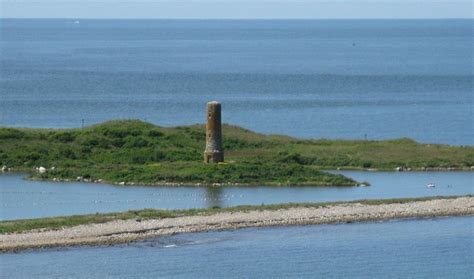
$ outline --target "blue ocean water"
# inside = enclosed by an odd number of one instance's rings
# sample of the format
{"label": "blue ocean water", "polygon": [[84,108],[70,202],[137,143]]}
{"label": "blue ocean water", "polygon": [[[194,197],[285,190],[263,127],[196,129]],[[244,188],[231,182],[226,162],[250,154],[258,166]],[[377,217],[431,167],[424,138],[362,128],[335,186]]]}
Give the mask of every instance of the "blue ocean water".
{"label": "blue ocean water", "polygon": [[223,121],[265,133],[276,133],[308,138],[378,139],[410,137],[422,142],[443,143],[459,145],[474,144],[473,117],[473,20],[297,20],[293,21],[175,20],[20,20],[0,19],[0,125],[22,127],[80,127],[83,119],[86,125],[119,118],[141,119],[164,126],[203,123],[205,119],[205,102],[216,99],[223,102]]}
{"label": "blue ocean water", "polygon": [[108,247],[92,247],[38,250],[0,255],[0,274],[7,278],[72,278],[101,278],[105,277],[132,278],[168,277],[179,278],[285,278],[289,277],[306,278],[471,278],[474,271],[474,236],[473,225],[474,217],[453,217],[447,218],[395,221],[372,223],[245,229],[233,231],[175,235],[131,244]]}
{"label": "blue ocean water", "polygon": [[[473,20],[298,20],[294,21],[138,20],[20,20],[0,19],[0,126],[29,127],[80,127],[83,119],[86,125],[119,118],[135,118],[166,126],[203,123],[205,119],[205,102],[216,99],[223,102],[223,121],[260,132],[309,138],[378,139],[410,137],[423,142],[474,145],[473,117]],[[170,236],[124,246],[44,250],[0,255],[0,277],[13,278],[50,277],[281,277],[452,278],[471,278],[474,272],[473,253],[473,217],[449,218],[339,225],[268,228]],[[0,180],[1,218],[31,217],[148,207],[219,206],[247,203],[326,200],[472,193],[472,174],[453,180],[442,175],[430,177],[406,174],[399,178],[387,177],[382,173],[374,178],[362,173],[353,173],[356,179],[369,181],[374,185],[367,188],[228,188],[218,193],[201,188],[154,189],[150,188],[122,188],[106,185],[35,183],[4,176]],[[437,189],[428,190],[424,185],[429,182],[437,182]]]}
{"label": "blue ocean water", "polygon": [[[179,209],[221,207],[299,202],[315,202],[338,201],[436,196],[446,196],[474,194],[474,172],[365,172],[341,171],[340,173],[360,181],[366,181],[370,183],[371,187],[270,187],[266,186],[242,187],[160,187],[120,186],[101,184],[80,183],[44,182],[26,180],[20,175],[0,175],[0,220],[24,219],[55,216],[112,212],[149,208],[170,209]],[[427,183],[434,183],[436,188],[426,188]]]}

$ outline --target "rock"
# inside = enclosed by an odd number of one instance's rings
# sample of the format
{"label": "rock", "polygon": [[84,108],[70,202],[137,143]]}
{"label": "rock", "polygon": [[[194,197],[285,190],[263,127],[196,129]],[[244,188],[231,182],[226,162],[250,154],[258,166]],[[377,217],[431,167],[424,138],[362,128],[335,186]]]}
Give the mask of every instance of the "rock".
{"label": "rock", "polygon": [[403,167],[396,167],[395,170],[399,172],[403,171]]}
{"label": "rock", "polygon": [[6,172],[8,170],[7,166],[4,165],[2,168],[2,172]]}
{"label": "rock", "polygon": [[120,182],[119,185],[123,185],[121,186],[125,185],[125,182]]}
{"label": "rock", "polygon": [[46,171],[46,168],[43,167],[39,167],[38,170],[39,173],[42,174],[46,173],[47,169]]}
{"label": "rock", "polygon": [[82,176],[78,176],[76,179],[76,181],[82,181],[83,179],[83,177]]}
{"label": "rock", "polygon": [[51,171],[53,171],[57,168],[53,166],[53,167],[50,168]]}

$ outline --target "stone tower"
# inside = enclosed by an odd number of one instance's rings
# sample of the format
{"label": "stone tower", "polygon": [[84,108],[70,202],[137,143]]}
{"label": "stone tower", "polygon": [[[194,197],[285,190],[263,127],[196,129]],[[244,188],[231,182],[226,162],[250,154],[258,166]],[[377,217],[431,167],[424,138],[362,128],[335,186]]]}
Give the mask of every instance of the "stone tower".
{"label": "stone tower", "polygon": [[222,140],[221,117],[221,104],[215,101],[207,103],[207,115],[206,138],[206,147],[204,153],[204,163],[218,163],[224,161],[224,153],[222,145]]}

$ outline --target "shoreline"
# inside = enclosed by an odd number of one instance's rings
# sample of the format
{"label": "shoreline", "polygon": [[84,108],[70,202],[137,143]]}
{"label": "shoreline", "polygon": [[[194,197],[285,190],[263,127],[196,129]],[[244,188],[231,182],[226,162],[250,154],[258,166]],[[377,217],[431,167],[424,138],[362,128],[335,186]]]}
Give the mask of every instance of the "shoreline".
{"label": "shoreline", "polygon": [[344,223],[376,221],[394,219],[474,215],[474,197],[470,196],[454,198],[442,198],[402,203],[365,204],[361,202],[348,203],[344,202],[328,205],[300,206],[258,210],[258,209],[212,213],[154,219],[136,219],[116,220],[103,223],[96,223],[50,230],[41,229],[17,233],[10,233],[0,234],[0,253],[31,249],[88,245],[108,245],[126,243],[144,239],[180,233],[187,233],[213,231],[231,230],[243,228],[258,227]]}
{"label": "shoreline", "polygon": [[[111,181],[99,178],[100,179],[85,179],[81,177],[81,179],[77,178],[76,179],[70,178],[42,178],[37,176],[38,173],[33,171],[19,169],[21,170],[12,170],[0,172],[0,175],[5,174],[22,175],[26,180],[43,182],[64,183],[76,183],[99,184],[103,184],[117,186],[133,186],[156,187],[255,187],[259,186],[268,187],[289,187],[293,186],[298,187],[366,187],[371,185],[366,182],[360,182],[354,181],[356,183],[344,185],[345,184],[336,185],[306,182],[304,183],[296,183],[290,184],[286,183],[268,182],[243,183],[233,182],[210,183],[202,182],[172,182],[162,181],[150,183],[146,182],[120,181]],[[321,170],[321,172],[331,173],[328,171],[337,171],[333,169]],[[458,171],[464,171],[463,169]]]}
{"label": "shoreline", "polygon": [[[179,182],[158,182],[154,183],[136,182],[119,182],[109,181],[102,179],[93,180],[85,179],[60,179],[56,178],[50,179],[46,179],[35,176],[35,172],[27,170],[11,170],[0,172],[0,174],[11,174],[24,176],[24,179],[32,181],[46,182],[69,183],[103,184],[117,186],[133,186],[156,187],[254,187],[258,186],[273,187],[286,187],[290,186],[305,187],[363,187],[372,186],[367,182],[359,182],[354,185],[342,185],[336,186],[330,185],[298,184],[264,183],[234,183],[230,182],[216,183]],[[349,171],[362,172],[371,172],[408,173],[415,173],[419,172],[423,173],[434,172],[432,173],[445,172],[474,172],[474,167],[465,167],[461,168],[425,168],[405,170],[399,171],[391,169],[379,169],[347,168],[321,168],[320,171],[327,172]]]}

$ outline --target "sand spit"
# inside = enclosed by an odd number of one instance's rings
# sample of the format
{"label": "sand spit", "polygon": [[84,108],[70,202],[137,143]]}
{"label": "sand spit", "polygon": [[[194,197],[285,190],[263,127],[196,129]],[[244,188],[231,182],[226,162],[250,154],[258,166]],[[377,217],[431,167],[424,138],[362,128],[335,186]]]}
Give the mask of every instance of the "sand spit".
{"label": "sand spit", "polygon": [[372,221],[399,218],[474,215],[474,197],[460,197],[452,199],[439,199],[398,204],[365,205],[358,203],[345,203],[324,207],[297,207],[288,209],[238,212],[227,212],[204,216],[188,216],[150,220],[120,220],[99,224],[82,225],[58,230],[39,231],[5,234],[0,234],[0,251],[5,252],[33,248],[38,248],[83,245],[97,245],[119,243],[124,243],[136,240],[159,236],[182,233],[224,230],[252,227],[311,224],[322,224],[346,222]]}

